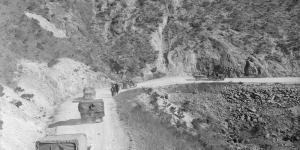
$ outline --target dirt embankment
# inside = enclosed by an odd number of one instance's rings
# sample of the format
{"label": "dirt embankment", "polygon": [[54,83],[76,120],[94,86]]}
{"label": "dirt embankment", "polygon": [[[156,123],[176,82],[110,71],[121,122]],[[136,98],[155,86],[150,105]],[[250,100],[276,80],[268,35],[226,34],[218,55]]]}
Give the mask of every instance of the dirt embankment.
{"label": "dirt embankment", "polygon": [[47,125],[53,119],[52,116],[56,106],[66,99],[66,98],[74,95],[79,92],[81,92],[83,87],[95,84],[95,86],[99,86],[104,85],[105,79],[98,78],[96,73],[92,71],[85,65],[79,62],[74,61],[70,59],[60,59],[50,66],[45,63],[41,63],[29,61],[19,61],[18,79],[15,79],[17,84],[15,88],[8,87],[3,85],[2,91],[0,88],[0,98],[1,128],[0,130],[1,134],[0,141],[1,139],[0,149],[7,150],[20,150],[18,149],[30,150],[34,149],[34,143],[37,139],[46,135],[50,131],[46,131]]}
{"label": "dirt embankment", "polygon": [[104,104],[104,108],[105,114],[102,121],[97,123],[95,122],[91,123],[82,121],[80,116],[80,112],[78,110],[78,103],[71,102],[74,99],[69,99],[60,105],[57,109],[53,122],[49,127],[56,129],[54,134],[58,135],[65,134],[72,134],[81,133],[86,134],[87,138],[87,146],[91,148],[88,150],[134,150],[132,145],[129,145],[129,138],[124,131],[116,110],[116,105],[114,100],[111,95],[109,88],[103,88],[99,89],[96,89],[96,99],[103,99]]}
{"label": "dirt embankment", "polygon": [[130,148],[133,150],[137,150],[141,149],[146,150],[168,150],[173,149],[188,150],[192,148],[199,148],[200,145],[195,144],[188,141],[185,141],[180,138],[180,134],[176,135],[176,129],[174,128],[161,118],[157,117],[151,112],[144,109],[144,106],[141,105],[137,97],[144,91],[140,89],[135,89],[137,90],[133,90],[120,93],[118,96],[114,97],[117,103],[119,115],[121,120],[126,128],[127,133],[130,138],[130,144],[131,144]]}
{"label": "dirt embankment", "polygon": [[[188,149],[218,149],[216,148],[227,149],[233,148],[241,149],[245,148],[256,149],[299,149],[300,137],[299,131],[300,101],[300,85],[268,84],[242,84],[220,83],[201,83],[199,84],[176,85],[160,88],[148,88],[121,93],[116,99],[120,98],[120,111],[121,117],[130,127],[140,129],[139,132],[132,130],[136,137],[154,136],[157,131],[153,130],[147,126],[154,126],[153,128],[159,129],[160,134],[156,135],[158,139],[166,139],[170,143],[178,141]],[[162,140],[158,141],[150,140],[146,138],[140,138],[141,142],[149,141],[156,142],[156,146],[160,145]],[[173,148],[179,148],[179,145],[173,145]],[[167,143],[163,149],[167,149]]]}

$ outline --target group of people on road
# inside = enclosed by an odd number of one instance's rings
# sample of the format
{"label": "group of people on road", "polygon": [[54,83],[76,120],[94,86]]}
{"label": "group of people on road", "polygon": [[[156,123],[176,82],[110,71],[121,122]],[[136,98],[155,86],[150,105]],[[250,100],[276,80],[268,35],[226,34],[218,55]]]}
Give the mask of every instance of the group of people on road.
{"label": "group of people on road", "polygon": [[112,96],[114,96],[119,93],[120,88],[119,84],[116,83],[112,83],[111,88],[111,92]]}

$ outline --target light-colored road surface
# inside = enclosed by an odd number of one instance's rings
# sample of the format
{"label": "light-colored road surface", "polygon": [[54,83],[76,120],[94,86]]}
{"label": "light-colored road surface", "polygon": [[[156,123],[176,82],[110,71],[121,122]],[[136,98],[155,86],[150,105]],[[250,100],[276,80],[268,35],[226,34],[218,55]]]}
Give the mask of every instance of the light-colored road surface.
{"label": "light-colored road surface", "polygon": [[216,81],[202,80],[196,81],[192,78],[194,77],[186,76],[182,76],[184,77],[168,77],[152,80],[151,80],[141,83],[138,84],[137,87],[151,87],[164,86],[176,84],[198,83],[202,83],[221,82],[235,82],[254,83],[276,83],[295,84],[300,84],[300,77],[293,77],[273,78],[225,78],[224,80],[220,81]]}
{"label": "light-colored road surface", "polygon": [[60,106],[57,110],[55,118],[55,122],[65,122],[65,124],[60,126],[56,126],[56,133],[57,135],[61,134],[65,134],[84,133],[88,136],[88,145],[90,145],[92,150],[127,150],[129,146],[129,139],[127,135],[124,131],[119,120],[119,117],[116,110],[116,104],[110,93],[110,89],[97,89],[97,98],[103,98],[104,102],[105,115],[103,119],[103,122],[99,123],[89,124],[72,124],[72,122],[75,122],[80,119],[80,114],[77,108],[78,103],[73,103],[71,99],[67,101],[60,105]]}
{"label": "light-colored road surface", "polygon": [[[107,89],[97,89],[97,98],[102,98],[104,101],[105,112],[105,116],[102,123],[90,124],[67,125],[70,123],[68,122],[75,122],[81,117],[77,109],[77,103],[72,103],[71,99],[63,103],[57,110],[55,117],[55,121],[57,122],[61,121],[66,123],[66,125],[56,127],[56,135],[62,134],[85,133],[88,137],[88,144],[92,146],[91,150],[130,150],[131,148],[128,135],[125,133],[124,129],[121,124],[119,117],[116,110],[116,104],[113,98],[111,96],[110,91],[107,87]],[[167,78],[162,78],[148,81],[138,84],[137,88],[142,87],[153,87],[170,85],[175,84],[195,83],[208,82],[217,82],[215,81],[196,81],[191,77],[169,77]],[[245,82],[268,83],[275,83],[300,84],[300,78],[232,78],[228,78],[223,81],[217,81],[220,82]]]}

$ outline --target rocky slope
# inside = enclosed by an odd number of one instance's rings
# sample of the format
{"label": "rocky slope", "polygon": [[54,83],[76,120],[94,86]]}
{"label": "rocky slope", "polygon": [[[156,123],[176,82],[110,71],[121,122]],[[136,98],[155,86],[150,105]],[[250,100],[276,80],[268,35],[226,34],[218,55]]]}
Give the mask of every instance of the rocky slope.
{"label": "rocky slope", "polygon": [[[299,38],[300,28],[299,23],[300,3],[296,0],[289,0],[285,1],[275,0],[177,0],[57,0],[34,1],[34,0],[17,1],[0,0],[1,20],[1,61],[5,62],[11,59],[22,57],[35,60],[48,61],[61,57],[69,57],[83,62],[98,70],[105,72],[113,72],[121,76],[125,74],[130,77],[137,76],[148,78],[159,72],[174,75],[187,74],[198,71],[205,75],[216,77],[227,76],[231,77],[240,76],[299,76]],[[1,67],[4,78],[9,78],[15,64],[11,62]]]}
{"label": "rocky slope", "polygon": [[299,149],[300,138],[299,131],[299,89],[299,85],[269,84],[239,84],[217,83],[202,83],[198,84],[175,85],[159,88],[145,88],[141,90],[139,95],[135,97],[130,98],[137,99],[136,106],[140,107],[141,112],[151,112],[155,118],[158,117],[161,122],[167,122],[167,126],[171,126],[177,129],[177,136],[193,143],[198,143],[200,147],[190,149],[199,149],[201,146],[204,149]]}

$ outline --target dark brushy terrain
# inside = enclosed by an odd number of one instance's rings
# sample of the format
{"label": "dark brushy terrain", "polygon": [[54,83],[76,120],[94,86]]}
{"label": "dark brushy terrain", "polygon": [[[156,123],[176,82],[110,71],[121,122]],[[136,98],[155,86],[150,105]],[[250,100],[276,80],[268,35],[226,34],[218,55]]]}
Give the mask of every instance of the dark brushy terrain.
{"label": "dark brushy terrain", "polygon": [[[183,149],[182,146],[186,149],[275,149],[300,149],[300,126],[299,122],[300,112],[300,85],[266,84],[234,84],[228,83],[224,84],[216,83],[197,84],[176,85],[154,89],[160,91],[166,91],[168,94],[167,100],[178,106],[183,113],[189,113],[193,115],[192,125],[191,129],[182,124],[171,125],[171,119],[176,114],[170,114],[160,109],[154,109],[148,110],[146,105],[154,105],[153,100],[149,99],[149,104],[142,103],[139,95],[147,93],[145,89],[134,90],[125,92],[116,97],[119,105],[119,110],[121,118],[129,128],[129,132],[132,132],[139,142],[146,142],[142,145],[147,145],[145,149],[169,149],[171,144],[173,149]],[[152,143],[150,146],[148,142]]]}

